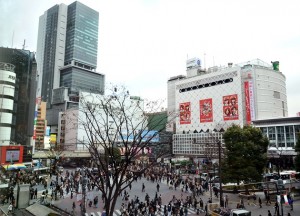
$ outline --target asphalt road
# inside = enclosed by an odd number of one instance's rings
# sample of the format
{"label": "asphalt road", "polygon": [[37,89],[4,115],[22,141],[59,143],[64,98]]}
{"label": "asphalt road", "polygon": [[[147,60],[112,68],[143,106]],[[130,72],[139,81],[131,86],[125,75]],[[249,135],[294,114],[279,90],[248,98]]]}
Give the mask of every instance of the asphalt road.
{"label": "asphalt road", "polygon": [[[150,197],[150,201],[154,197],[156,193],[162,197],[162,204],[167,205],[174,195],[178,198],[182,198],[184,199],[192,193],[190,192],[183,192],[180,190],[169,189],[166,181],[159,182],[160,186],[159,192],[157,192],[156,186],[158,182],[152,182],[143,178],[137,182],[133,182],[131,190],[128,190],[130,200],[136,196],[140,198],[138,199],[144,202],[146,193],[148,193]],[[258,205],[254,205],[253,202],[247,203],[249,202],[245,201],[245,208],[252,212],[252,216],[267,215],[269,209],[273,215],[274,211],[274,204],[267,206],[264,201],[264,193],[256,193],[257,197],[261,197],[264,205],[260,209]],[[63,199],[54,202],[54,205],[62,209],[70,212],[72,208],[73,201],[76,201],[76,198],[70,199],[70,194]],[[103,204],[101,200],[101,193],[94,191],[93,194],[98,194],[99,198],[99,204],[98,208],[90,207],[87,206],[86,211],[86,216],[95,215],[100,215],[103,210]],[[291,211],[290,206],[283,204],[283,215],[287,215],[288,211],[292,216],[300,216],[300,200],[295,200],[294,205],[293,211]],[[235,208],[240,199],[237,194],[232,194],[228,193],[229,201],[229,208]],[[123,202],[122,197],[119,197],[117,201],[115,210],[113,215],[121,215],[119,210]],[[210,191],[204,193],[201,197],[206,204],[210,196]],[[191,207],[188,212],[188,215],[197,215],[195,209]],[[77,204],[76,211],[76,215],[80,215],[80,208]],[[213,202],[219,202],[219,198],[212,197]],[[143,182],[145,185],[145,192],[142,192],[142,186]],[[205,215],[205,213],[201,213],[198,215]],[[161,215],[158,212],[157,215]]]}

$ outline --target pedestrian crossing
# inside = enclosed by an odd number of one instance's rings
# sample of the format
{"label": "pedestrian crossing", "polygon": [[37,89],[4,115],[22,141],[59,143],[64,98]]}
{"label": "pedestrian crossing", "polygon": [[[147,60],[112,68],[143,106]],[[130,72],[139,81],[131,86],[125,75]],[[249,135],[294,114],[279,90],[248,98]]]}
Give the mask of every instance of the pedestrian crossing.
{"label": "pedestrian crossing", "polygon": [[[98,211],[97,212],[93,212],[85,213],[85,216],[101,216],[102,212]],[[196,215],[197,213],[196,209],[195,211],[194,208],[188,208],[188,215]],[[156,211],[155,215],[158,216],[164,216],[164,214],[163,209],[160,211]],[[115,210],[113,214],[113,216],[121,216],[121,211],[119,210]],[[158,208],[156,209],[159,209],[159,205]]]}
{"label": "pedestrian crossing", "polygon": [[[101,216],[102,214],[102,212],[99,211],[95,212],[85,213],[85,216]],[[121,211],[119,210],[115,210],[113,214],[113,216],[121,216]]]}

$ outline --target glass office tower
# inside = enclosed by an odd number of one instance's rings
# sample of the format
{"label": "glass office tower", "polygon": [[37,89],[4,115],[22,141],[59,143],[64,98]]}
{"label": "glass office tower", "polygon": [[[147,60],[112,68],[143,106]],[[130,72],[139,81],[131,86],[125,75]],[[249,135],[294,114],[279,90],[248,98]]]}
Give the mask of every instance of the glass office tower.
{"label": "glass office tower", "polygon": [[73,64],[80,67],[91,70],[95,69],[97,65],[97,58],[98,36],[98,22],[99,16],[98,12],[86,6],[79,2],[75,2],[68,6],[67,32],[67,38],[65,50],[65,65]]}
{"label": "glass office tower", "polygon": [[[69,5],[62,4],[56,5],[49,9],[40,17],[39,24],[39,30],[37,50],[38,76],[39,83],[37,91],[37,97],[41,97],[42,101],[47,102],[47,109],[52,108],[52,100],[55,96],[52,90],[62,87],[74,87],[74,85],[65,85],[66,81],[61,81],[62,77],[65,80],[66,73],[79,74],[78,70],[82,70],[80,73],[82,77],[80,85],[77,85],[77,92],[80,90],[97,89],[98,92],[103,92],[104,86],[104,74],[96,73],[97,61],[98,39],[98,25],[99,13],[96,11],[77,1]],[[94,83],[92,89],[89,84],[92,78]],[[77,80],[68,81],[74,84]],[[73,90],[69,89],[69,92],[73,92]],[[77,76],[71,76],[72,79]]]}

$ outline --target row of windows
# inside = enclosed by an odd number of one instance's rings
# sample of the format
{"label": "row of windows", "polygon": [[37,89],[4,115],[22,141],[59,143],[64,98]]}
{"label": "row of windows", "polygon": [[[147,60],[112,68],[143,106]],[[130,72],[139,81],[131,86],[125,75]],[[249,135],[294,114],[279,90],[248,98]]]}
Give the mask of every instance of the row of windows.
{"label": "row of windows", "polygon": [[192,86],[187,88],[183,88],[179,89],[179,93],[181,93],[194,90],[210,87],[212,87],[218,85],[225,84],[233,82],[233,78],[227,78],[229,79],[225,79],[211,82],[203,84]]}
{"label": "row of windows", "polygon": [[296,143],[297,139],[296,134],[300,132],[300,125],[289,125],[285,126],[263,127],[259,128],[262,130],[263,134],[267,136],[269,139],[271,148],[272,147],[294,147]]}

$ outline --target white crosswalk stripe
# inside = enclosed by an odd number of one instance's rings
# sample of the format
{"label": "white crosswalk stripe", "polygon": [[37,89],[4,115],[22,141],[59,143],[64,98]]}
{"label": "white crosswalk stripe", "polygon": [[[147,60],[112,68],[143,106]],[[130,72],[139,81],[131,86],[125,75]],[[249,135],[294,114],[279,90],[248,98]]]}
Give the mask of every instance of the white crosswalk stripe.
{"label": "white crosswalk stripe", "polygon": [[[85,213],[85,216],[101,216],[102,213],[98,211],[99,212],[94,213],[96,212]],[[119,210],[115,210],[113,214],[113,216],[121,216],[121,212]]]}

